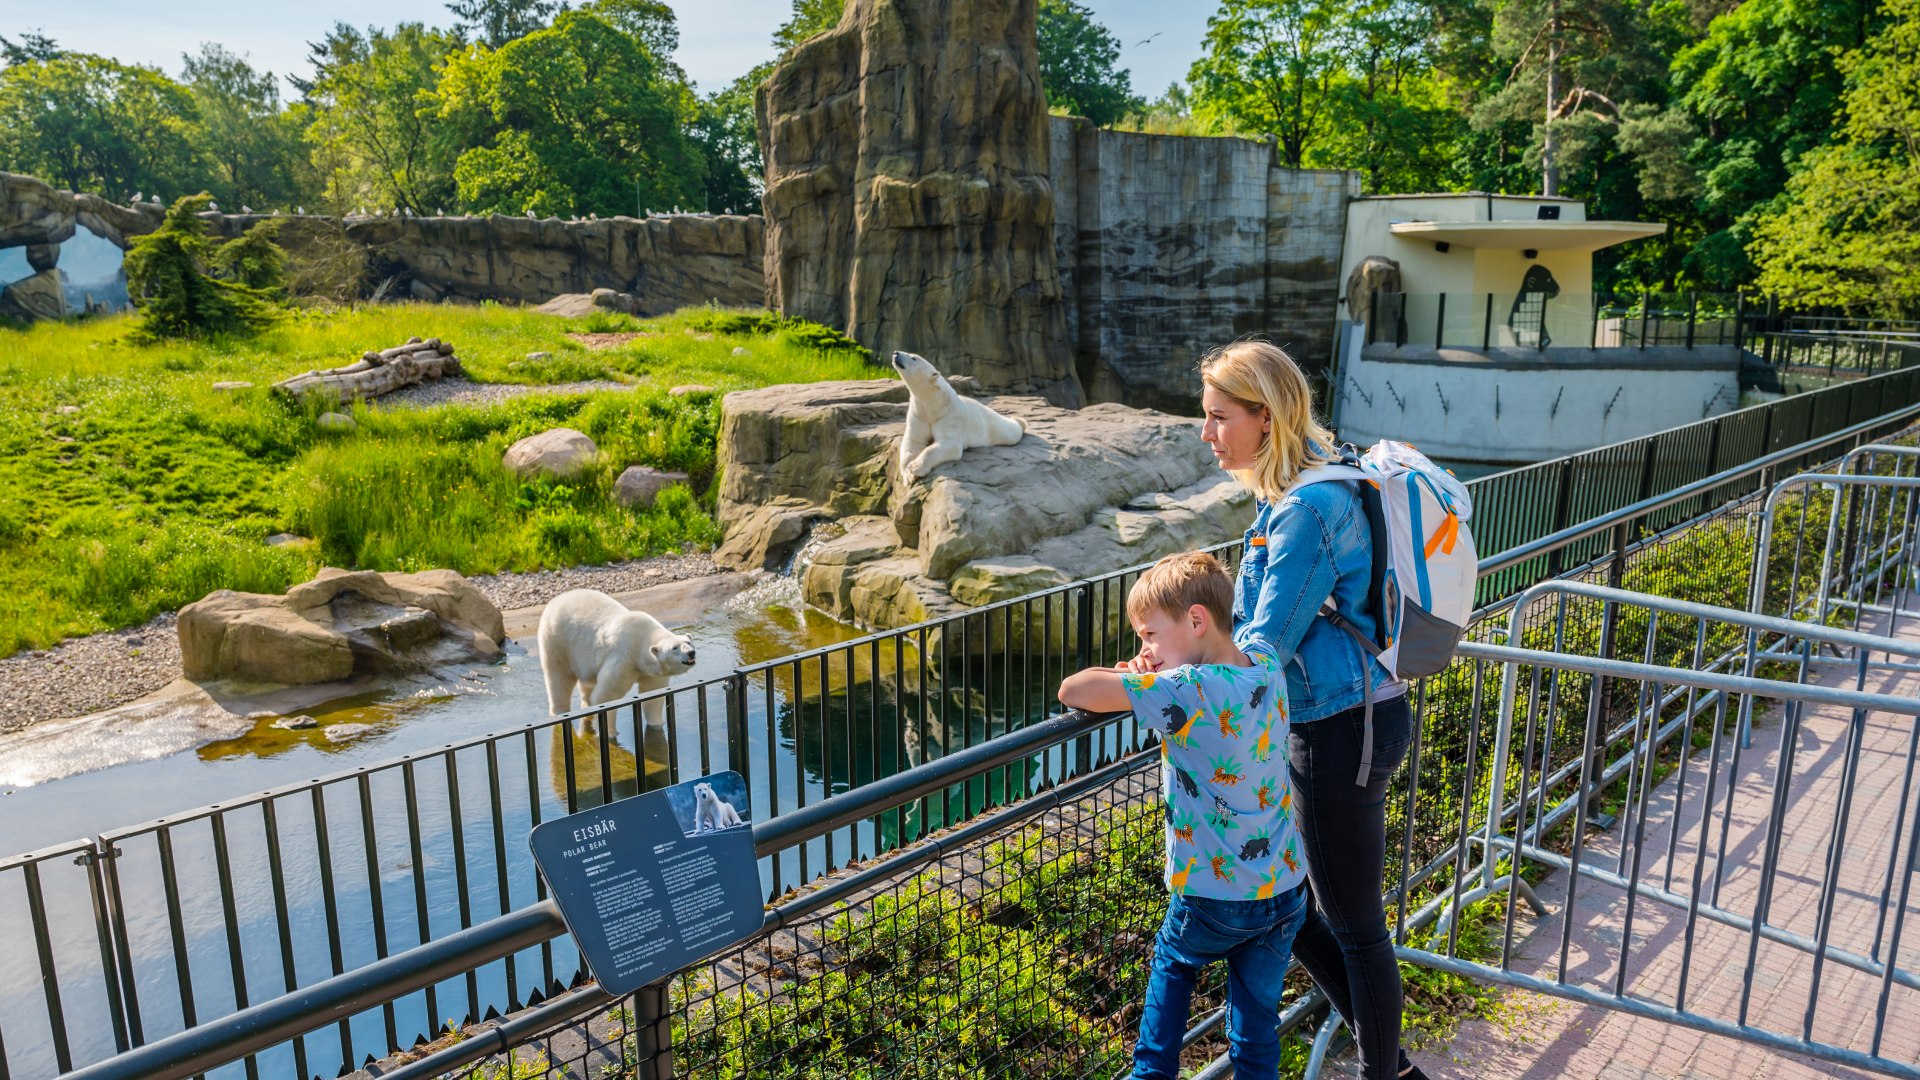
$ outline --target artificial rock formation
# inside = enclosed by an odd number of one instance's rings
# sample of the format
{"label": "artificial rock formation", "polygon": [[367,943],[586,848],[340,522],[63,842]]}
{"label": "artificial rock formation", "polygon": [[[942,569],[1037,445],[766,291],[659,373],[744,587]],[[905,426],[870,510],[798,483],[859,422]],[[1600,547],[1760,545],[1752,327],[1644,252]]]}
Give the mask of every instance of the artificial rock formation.
{"label": "artificial rock formation", "polygon": [[454,663],[499,661],[506,632],[499,610],[459,574],[447,569],[404,574],[329,569],[280,596],[219,590],[181,610],[177,624],[185,675],[192,680],[235,679],[251,682],[298,685],[340,681],[362,675],[426,671]]}
{"label": "artificial rock formation", "polygon": [[897,349],[937,354],[944,371],[975,376],[991,390],[1036,395],[1069,407],[1081,402],[1055,258],[1049,119],[1036,61],[1034,0],[850,0],[837,27],[794,48],[760,88],[755,105],[765,159],[766,293],[769,308],[843,329],[882,357]]}
{"label": "artificial rock formation", "polygon": [[806,602],[842,619],[881,629],[902,626],[1234,537],[1252,520],[1251,498],[1218,468],[1193,421],[1109,403],[1068,411],[1031,397],[996,397],[993,408],[1027,422],[1027,436],[1016,446],[976,448],[917,483],[901,475],[896,463],[908,396],[900,382],[879,380],[770,387],[726,395],[719,451],[721,483],[716,514],[726,535],[715,559],[735,569],[785,567],[805,541],[812,540],[795,567]]}
{"label": "artificial rock formation", "polygon": [[519,440],[509,447],[503,458],[503,467],[523,479],[546,478],[569,479],[589,469],[598,459],[599,449],[590,437],[576,430],[564,427],[551,429]]}

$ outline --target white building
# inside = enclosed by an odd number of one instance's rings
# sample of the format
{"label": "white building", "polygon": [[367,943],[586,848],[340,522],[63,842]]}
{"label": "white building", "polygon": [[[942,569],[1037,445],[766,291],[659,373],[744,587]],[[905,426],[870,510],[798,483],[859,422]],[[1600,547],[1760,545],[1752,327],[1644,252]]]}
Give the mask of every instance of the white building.
{"label": "white building", "polygon": [[1727,322],[1698,320],[1694,313],[1595,303],[1591,254],[1600,248],[1664,233],[1664,223],[1588,221],[1583,203],[1572,199],[1465,194],[1363,197],[1349,205],[1342,260],[1342,329],[1330,381],[1333,418],[1342,438],[1364,445],[1385,436],[1413,443],[1436,459],[1511,465],[1541,460],[1678,426],[1737,407],[1740,354]]}

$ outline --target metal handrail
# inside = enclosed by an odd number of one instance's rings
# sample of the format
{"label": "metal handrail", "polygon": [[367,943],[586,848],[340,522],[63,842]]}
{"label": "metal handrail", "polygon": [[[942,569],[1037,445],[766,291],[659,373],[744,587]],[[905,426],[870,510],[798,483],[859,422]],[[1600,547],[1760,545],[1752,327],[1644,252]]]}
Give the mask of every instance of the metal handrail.
{"label": "metal handrail", "polygon": [[[182,1080],[392,1001],[414,991],[567,933],[557,905],[548,899],[153,1042],[66,1074],[74,1080]],[[1114,721],[1116,715],[1070,711],[752,826],[756,854],[762,856],[806,842],[855,821],[880,813],[1093,732]]]}
{"label": "metal handrail", "polygon": [[1611,512],[1565,528],[1538,539],[1481,560],[1477,572],[1482,576],[1538,558],[1631,520],[1677,504],[1749,475],[1760,472],[1818,449],[1853,438],[1894,421],[1920,417],[1920,403],[1855,424],[1829,435],[1805,441]]}

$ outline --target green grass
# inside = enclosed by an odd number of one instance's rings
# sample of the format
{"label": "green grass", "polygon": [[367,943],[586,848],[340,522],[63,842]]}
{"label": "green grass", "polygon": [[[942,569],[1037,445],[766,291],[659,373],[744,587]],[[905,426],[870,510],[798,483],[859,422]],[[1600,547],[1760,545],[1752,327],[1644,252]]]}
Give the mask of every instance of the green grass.
{"label": "green grass", "polygon": [[[692,309],[650,321],[609,314],[566,320],[521,309],[405,304],[331,312],[297,312],[255,338],[144,344],[133,339],[134,319],[123,317],[0,329],[0,656],[77,635],[139,623],[219,588],[278,592],[326,565],[389,570],[447,567],[471,574],[595,563],[712,545],[718,533],[709,513],[721,393],[776,383],[885,376],[858,348],[829,330],[757,313]],[[548,384],[611,379],[632,389],[528,395],[489,407],[355,409],[358,431],[336,436],[317,431],[311,414],[268,392],[270,382],[313,368],[337,366],[414,334],[454,342],[465,369],[477,381]],[[522,484],[499,465],[511,441],[553,426],[573,426],[594,438],[604,452],[600,466],[570,484]],[[687,471],[692,488],[671,490],[647,513],[630,512],[610,500],[613,480],[630,463]],[[571,332],[637,334],[612,348],[588,349]],[[317,541],[296,549],[268,547],[264,538],[282,530]],[[671,397],[669,388],[693,382],[715,391]],[[214,391],[214,381],[254,381],[251,390]]]}

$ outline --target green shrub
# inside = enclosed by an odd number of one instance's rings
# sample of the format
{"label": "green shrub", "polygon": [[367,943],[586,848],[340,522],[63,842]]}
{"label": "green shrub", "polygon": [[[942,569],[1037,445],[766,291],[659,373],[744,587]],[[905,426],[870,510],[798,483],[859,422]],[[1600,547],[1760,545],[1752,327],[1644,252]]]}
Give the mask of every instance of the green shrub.
{"label": "green shrub", "polygon": [[[241,246],[227,261],[247,274],[271,280],[275,277],[273,253],[279,251],[268,233],[259,238],[234,240],[219,251],[211,250],[205,222],[198,215],[212,200],[204,193],[178,199],[168,211],[159,230],[135,239],[124,262],[130,296],[143,315],[141,330],[145,336],[156,339],[254,332],[271,323],[276,313],[269,293],[251,285],[217,278],[213,272],[228,247]],[[278,259],[279,275],[284,278],[284,255]]]}

